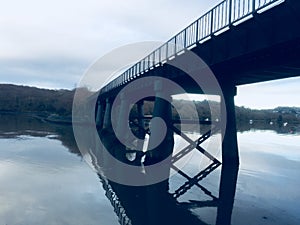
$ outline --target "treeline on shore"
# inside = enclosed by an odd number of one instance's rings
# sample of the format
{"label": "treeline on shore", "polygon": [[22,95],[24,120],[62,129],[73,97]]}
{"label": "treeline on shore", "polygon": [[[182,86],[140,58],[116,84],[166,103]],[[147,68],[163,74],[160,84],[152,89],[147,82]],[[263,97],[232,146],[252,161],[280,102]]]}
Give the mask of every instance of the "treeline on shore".
{"label": "treeline on shore", "polygon": [[[60,116],[71,116],[72,112],[72,106],[75,90],[54,90],[42,89],[34,87],[20,86],[8,84],[0,84],[0,112],[29,113],[42,114],[47,115],[56,114]],[[259,110],[242,107],[236,107],[236,117],[238,123],[248,123],[252,121],[259,121],[269,123],[286,123],[300,124],[300,108],[294,107],[278,107],[274,109],[264,110]],[[186,119],[215,120],[219,119],[220,111],[220,104],[217,102],[209,101],[198,101],[174,100],[173,103],[174,107],[173,112],[173,117],[178,120],[180,115],[181,119]],[[145,102],[144,109],[144,114],[151,114],[153,110],[153,102]],[[132,113],[135,114],[136,109],[134,107]]]}
{"label": "treeline on shore", "polygon": [[0,84],[0,111],[3,112],[29,113],[35,113],[56,114],[64,116],[71,115],[72,105],[74,93],[74,90],[54,90],[42,89],[34,87],[22,86],[7,84]]}
{"label": "treeline on shore", "polygon": [[[236,119],[238,124],[250,123],[259,122],[259,123],[276,124],[282,125],[283,123],[296,124],[300,124],[300,108],[294,107],[279,107],[272,109],[267,109],[261,110],[235,106],[236,115]],[[199,119],[200,121],[211,120],[220,120],[220,103],[213,101],[193,101],[193,102],[185,100],[174,100],[173,103],[174,106],[173,111],[173,118],[177,119],[181,118],[182,119],[195,120]],[[144,109],[144,114],[152,114],[153,110],[153,103],[146,102]],[[136,112],[136,109],[133,110]]]}

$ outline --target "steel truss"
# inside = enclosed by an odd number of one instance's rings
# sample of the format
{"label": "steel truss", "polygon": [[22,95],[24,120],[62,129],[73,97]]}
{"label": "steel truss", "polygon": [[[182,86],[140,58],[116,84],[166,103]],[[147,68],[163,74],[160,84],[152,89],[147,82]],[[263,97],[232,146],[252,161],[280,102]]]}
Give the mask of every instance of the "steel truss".
{"label": "steel truss", "polygon": [[[171,160],[171,168],[175,170],[179,174],[188,180],[173,193],[173,197],[177,199],[184,194],[190,189],[194,186],[196,186],[202,190],[205,194],[213,199],[213,201],[217,201],[219,199],[215,196],[207,189],[202,185],[198,183],[205,178],[216,169],[221,165],[221,162],[202,147],[200,145],[220,130],[220,126],[216,125],[208,131],[195,140],[191,139],[179,129],[174,126],[174,124],[168,124],[168,127],[175,133],[180,136],[190,144],[185,147],[173,156]],[[189,176],[179,168],[175,166],[175,163],[194,150],[195,148],[202,154],[212,161],[211,164],[197,174],[196,176],[192,177]],[[134,125],[138,127],[139,129],[143,129],[145,133],[151,135],[149,129],[146,129],[138,124],[138,122],[131,120],[130,122]],[[207,125],[207,121],[203,122]]]}
{"label": "steel truss", "polygon": [[[203,148],[199,145],[201,144],[214,134],[218,132],[221,129],[217,126],[215,126],[211,129],[202,135],[196,140],[194,141],[186,135],[173,125],[171,125],[171,129],[177,134],[179,135],[190,144],[184,148],[172,157],[172,163],[171,168],[175,170],[180,175],[187,179],[187,181],[173,193],[173,197],[177,199],[184,194],[190,189],[194,186],[196,186],[201,189],[204,193],[213,199],[213,201],[217,201],[219,199],[203,186],[198,183],[212,172],[221,165],[221,162]],[[194,149],[196,149],[205,156],[212,161],[212,163],[193,177],[190,177],[185,173],[174,165],[174,163],[180,160]]]}

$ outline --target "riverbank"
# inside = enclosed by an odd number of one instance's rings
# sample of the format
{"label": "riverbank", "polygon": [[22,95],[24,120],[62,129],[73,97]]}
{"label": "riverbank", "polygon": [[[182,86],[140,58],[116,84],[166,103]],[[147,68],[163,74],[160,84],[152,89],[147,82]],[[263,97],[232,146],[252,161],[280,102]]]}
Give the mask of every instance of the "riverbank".
{"label": "riverbank", "polygon": [[[275,131],[280,134],[295,134],[300,132],[300,123],[296,122],[292,123],[284,122],[280,124],[270,122],[263,120],[254,120],[250,122],[241,121],[237,121],[237,130],[240,132],[245,132],[253,130],[271,130]],[[81,125],[87,125],[91,124],[82,118],[78,118],[72,121],[72,115],[62,115],[45,112],[33,111],[35,112],[24,112],[6,111],[0,110],[0,115],[23,115],[34,118],[46,123],[50,123],[70,126],[74,123]],[[195,131],[191,124],[191,132]]]}
{"label": "riverbank", "polygon": [[43,122],[53,123],[65,125],[72,125],[72,117],[68,115],[62,115],[54,114],[46,112],[23,112],[5,111],[0,111],[0,115],[4,115],[21,116],[25,116],[34,118],[39,120]]}

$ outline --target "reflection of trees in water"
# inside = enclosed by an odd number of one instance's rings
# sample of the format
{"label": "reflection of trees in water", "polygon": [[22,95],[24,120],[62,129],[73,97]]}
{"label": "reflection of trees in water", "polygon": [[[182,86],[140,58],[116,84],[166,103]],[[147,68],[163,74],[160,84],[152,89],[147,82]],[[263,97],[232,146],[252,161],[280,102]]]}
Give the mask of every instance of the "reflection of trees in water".
{"label": "reflection of trees in water", "polygon": [[26,135],[36,137],[48,137],[52,139],[56,139],[61,141],[64,146],[68,148],[69,151],[78,155],[81,156],[80,152],[77,147],[73,133],[72,126],[61,125],[44,122],[37,118],[30,115],[22,114],[0,114],[0,137],[11,138],[16,138],[19,136]]}

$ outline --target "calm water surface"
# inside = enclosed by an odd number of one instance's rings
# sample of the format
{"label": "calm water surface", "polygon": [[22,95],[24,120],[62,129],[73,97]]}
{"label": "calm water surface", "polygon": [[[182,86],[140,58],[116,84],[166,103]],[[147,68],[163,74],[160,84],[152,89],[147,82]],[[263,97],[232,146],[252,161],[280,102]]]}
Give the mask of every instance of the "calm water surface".
{"label": "calm water surface", "polygon": [[[71,127],[48,124],[26,116],[0,115],[0,225],[52,224],[109,225],[119,224],[114,209],[106,196],[99,178],[95,172],[83,161],[73,139]],[[238,133],[241,163],[237,183],[237,187],[232,218],[232,224],[239,225],[243,224],[247,225],[282,224],[291,225],[300,224],[300,134],[279,134],[274,131],[265,131],[258,130]],[[205,199],[204,194],[197,187],[193,187],[177,200],[184,205],[196,216],[208,224],[215,224],[216,207],[199,207],[195,202]],[[191,177],[207,164],[204,159],[198,158],[197,153],[188,158],[184,169]],[[220,168],[203,180],[202,184],[214,194],[217,195],[220,175]],[[185,179],[175,174],[170,180],[170,191],[174,190],[184,183]],[[214,155],[220,156],[218,145],[212,145]],[[216,135],[214,139],[220,139]]]}
{"label": "calm water surface", "polygon": [[41,123],[37,120],[26,117],[13,118],[12,116],[1,116],[0,153],[0,225],[36,225],[47,224],[51,225],[74,224],[82,225],[105,224],[118,224],[117,218],[110,203],[106,198],[98,177],[88,166],[82,159],[80,155],[77,151],[72,138],[71,127],[57,126]]}

